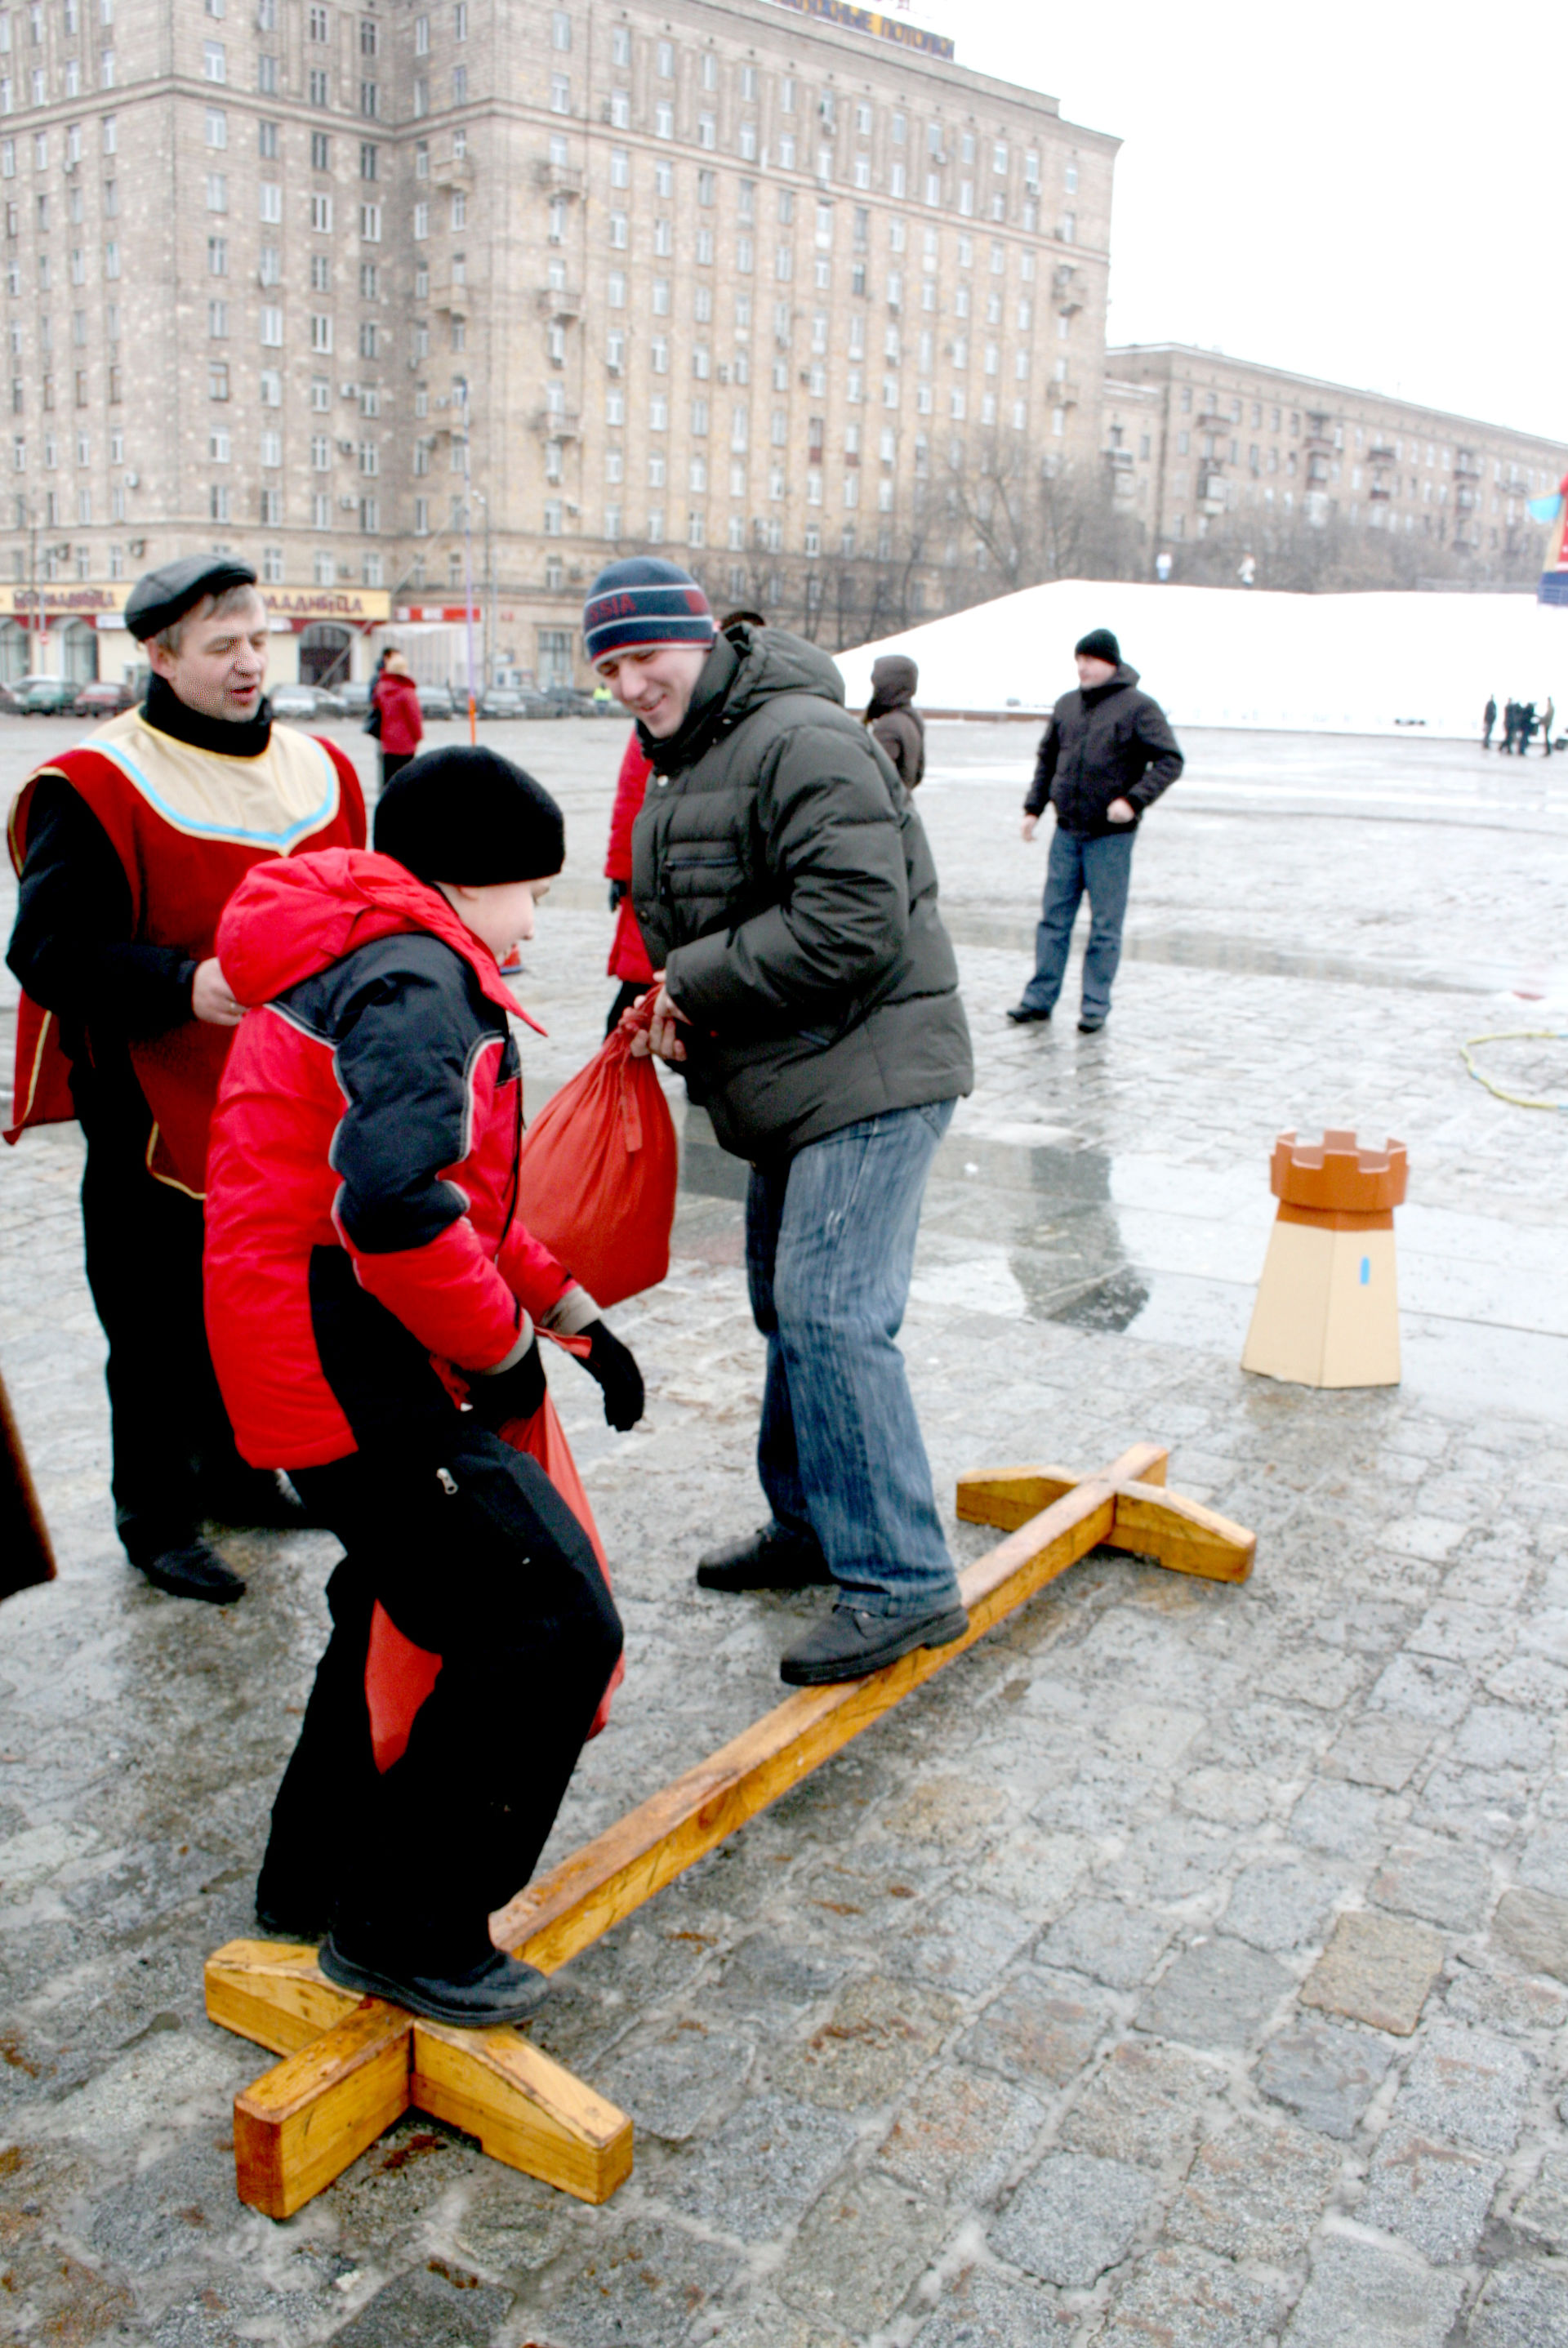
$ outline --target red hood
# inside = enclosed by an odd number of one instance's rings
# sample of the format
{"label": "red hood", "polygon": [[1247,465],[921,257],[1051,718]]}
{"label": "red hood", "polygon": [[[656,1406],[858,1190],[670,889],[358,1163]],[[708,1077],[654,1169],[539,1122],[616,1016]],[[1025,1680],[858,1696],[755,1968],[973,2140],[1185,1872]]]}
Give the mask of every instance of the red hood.
{"label": "red hood", "polygon": [[265,860],[253,868],[227,903],[217,930],[216,954],[235,997],[250,1007],[264,1004],[315,973],[382,936],[422,931],[440,938],[471,967],[489,1000],[544,1033],[521,1008],[501,978],[490,951],[462,922],[446,898],[390,858],[366,850],[335,850]]}

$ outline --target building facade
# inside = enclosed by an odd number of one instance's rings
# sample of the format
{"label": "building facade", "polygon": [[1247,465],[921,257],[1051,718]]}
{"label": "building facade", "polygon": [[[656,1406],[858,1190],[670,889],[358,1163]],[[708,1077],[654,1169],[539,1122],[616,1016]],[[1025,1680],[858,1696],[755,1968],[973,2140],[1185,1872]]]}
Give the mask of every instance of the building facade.
{"label": "building facade", "polygon": [[[1564,445],[1397,399],[1179,345],[1111,347],[1106,353],[1107,462],[1122,469],[1146,504],[1153,547],[1172,551],[1216,533],[1235,548],[1265,526],[1296,522],[1407,541],[1416,571],[1423,561],[1480,583],[1534,585],[1542,532],[1526,514],[1526,499],[1556,487],[1568,462]],[[1146,446],[1150,473],[1142,489],[1124,450]]]}
{"label": "building facade", "polygon": [[0,144],[12,441],[0,531],[0,664],[86,667],[122,594],[84,614],[61,603],[69,590],[113,589],[174,552],[222,545],[253,559],[309,674],[348,630],[334,599],[436,618],[464,606],[472,572],[487,675],[570,675],[584,585],[614,554],[656,549],[697,567],[717,602],[750,602],[837,642],[846,612],[865,633],[892,580],[908,613],[974,599],[975,547],[952,481],[1003,447],[1035,469],[1098,461],[1114,139],[1062,121],[1056,101],[775,0],[676,0],[597,9],[583,0],[42,0],[0,11]]}

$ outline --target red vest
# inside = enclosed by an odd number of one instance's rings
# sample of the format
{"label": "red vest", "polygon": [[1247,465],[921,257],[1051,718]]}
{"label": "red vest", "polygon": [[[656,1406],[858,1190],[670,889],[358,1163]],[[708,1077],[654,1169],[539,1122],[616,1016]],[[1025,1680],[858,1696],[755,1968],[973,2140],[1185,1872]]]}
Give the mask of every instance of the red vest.
{"label": "red vest", "polygon": [[[44,775],[67,780],[95,814],[122,865],[129,886],[135,942],[180,949],[193,961],[211,956],[220,915],[235,887],[256,862],[300,851],[365,845],[366,819],[355,768],[337,747],[285,726],[273,726],[267,749],[255,758],[235,758],[181,742],[147,725],[139,708],[122,715],[29,778],[13,804],[7,830],[11,859],[19,875],[25,860],[28,813],[35,786]],[[153,1176],[199,1197],[204,1195],[208,1128],[234,1030],[191,1019],[158,1036],[129,1041],[130,1061],[154,1118],[147,1162]],[[56,1016],[23,996],[19,1010],[11,1143],[29,1126],[75,1116]]]}

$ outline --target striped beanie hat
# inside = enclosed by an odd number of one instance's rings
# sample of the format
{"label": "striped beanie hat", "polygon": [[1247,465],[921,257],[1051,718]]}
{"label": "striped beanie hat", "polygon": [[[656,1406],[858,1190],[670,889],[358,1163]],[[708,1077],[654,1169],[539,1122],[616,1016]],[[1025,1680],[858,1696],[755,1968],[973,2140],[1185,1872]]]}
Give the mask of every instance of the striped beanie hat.
{"label": "striped beanie hat", "polygon": [[591,664],[619,650],[661,644],[693,644],[706,648],[713,643],[717,625],[702,586],[678,565],[653,557],[638,556],[616,561],[603,571],[589,592],[583,613],[584,648]]}

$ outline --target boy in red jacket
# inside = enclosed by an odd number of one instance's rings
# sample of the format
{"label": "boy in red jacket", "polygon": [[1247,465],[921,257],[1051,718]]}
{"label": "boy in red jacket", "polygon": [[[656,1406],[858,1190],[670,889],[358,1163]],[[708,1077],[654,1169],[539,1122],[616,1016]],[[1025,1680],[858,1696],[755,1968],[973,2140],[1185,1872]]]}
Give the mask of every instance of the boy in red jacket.
{"label": "boy in red jacket", "polygon": [[[309,1508],[347,1550],[328,1587],[335,1628],[278,1800],[257,1899],[264,1923],[311,1936],[331,1916],[319,1962],[331,1980],[446,2022],[480,2026],[519,2018],[543,1994],[542,1977],[491,1946],[487,1917],[530,1879],[621,1648],[621,1625],[586,1534],[538,1466],[493,1431],[538,1409],[544,1393],[535,1327],[581,1341],[613,1426],[629,1428],[643,1413],[642,1378],[587,1294],[513,1217],[523,1108],[513,1002],[497,964],[533,931],[534,906],[564,857],[561,810],[531,777],[489,750],[460,745],[413,762],[391,785],[377,808],[374,852],[339,850],[257,868],[225,910],[216,946],[227,982],[246,1006],[220,1096],[209,1157],[206,1304],[213,1359],[242,1453],[253,1465],[285,1468]],[[391,1739],[377,1731],[375,1656],[395,1649],[430,1689]]]}

